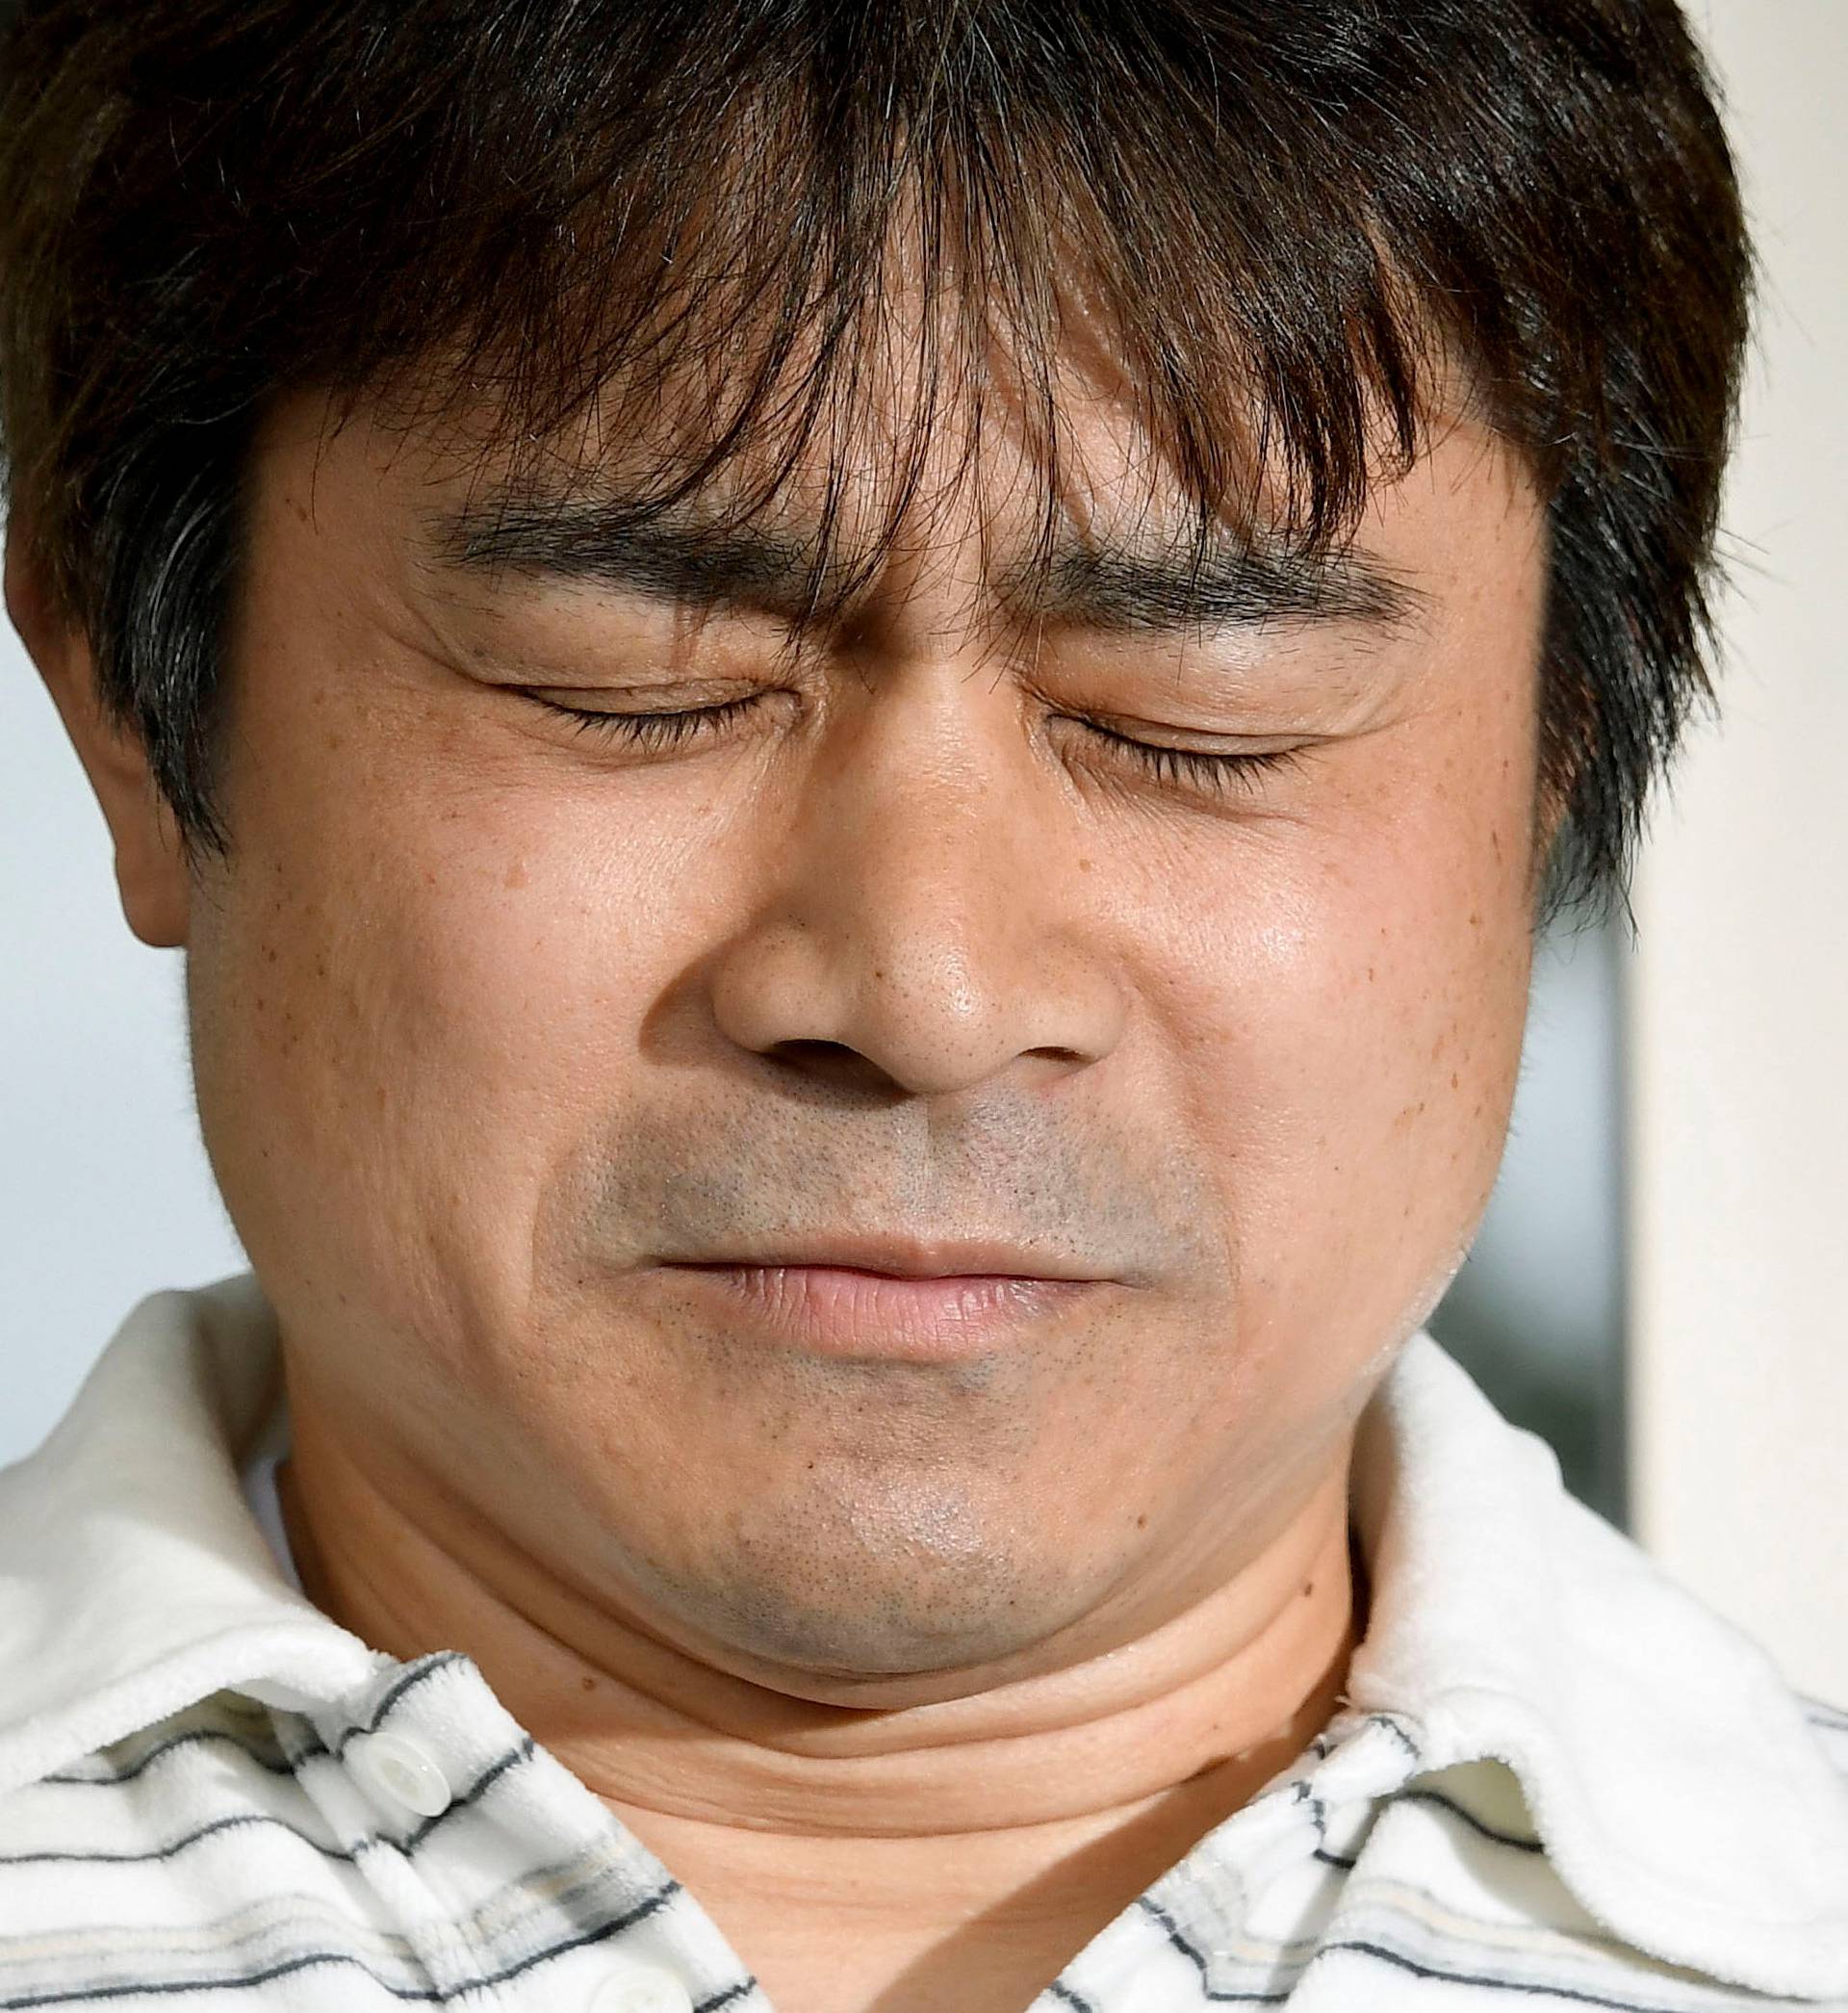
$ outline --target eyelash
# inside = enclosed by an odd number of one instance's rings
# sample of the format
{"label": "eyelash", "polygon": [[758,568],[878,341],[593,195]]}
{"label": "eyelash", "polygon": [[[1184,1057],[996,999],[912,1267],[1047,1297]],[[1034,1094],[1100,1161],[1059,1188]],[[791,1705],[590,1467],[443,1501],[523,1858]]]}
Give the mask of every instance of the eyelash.
{"label": "eyelash", "polygon": [[[1238,754],[1219,754],[1147,743],[1073,715],[1065,715],[1098,737],[1125,751],[1159,780],[1222,790],[1229,785],[1254,788],[1260,777],[1295,765],[1298,751],[1283,750]],[[572,721],[578,733],[605,735],[653,753],[673,749],[741,717],[757,703],[757,694],[702,709],[661,712],[609,713],[569,707],[529,692],[526,694],[549,711]]]}
{"label": "eyelash", "polygon": [[579,733],[606,735],[654,752],[670,749],[743,715],[757,702],[755,695],[706,708],[663,712],[609,713],[569,707],[528,694],[549,710],[575,722]]}

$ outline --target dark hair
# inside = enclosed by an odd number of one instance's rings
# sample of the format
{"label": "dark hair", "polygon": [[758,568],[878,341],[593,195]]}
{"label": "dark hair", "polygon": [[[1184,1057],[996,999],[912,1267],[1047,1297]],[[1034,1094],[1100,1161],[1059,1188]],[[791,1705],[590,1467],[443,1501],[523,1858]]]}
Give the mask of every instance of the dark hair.
{"label": "dark hair", "polygon": [[514,441],[546,435],[611,383],[646,397],[686,377],[706,387],[698,452],[662,465],[653,502],[668,502],[773,438],[783,459],[819,442],[842,482],[855,456],[846,423],[872,372],[901,240],[906,282],[932,302],[910,443],[892,451],[889,527],[915,488],[920,446],[950,400],[980,400],[985,357],[1000,334],[1047,462],[1059,447],[1051,374],[1076,296],[1108,336],[1138,410],[1204,528],[1268,468],[1281,534],[1324,549],[1350,531],[1371,482],[1410,461],[1455,379],[1524,459],[1548,504],[1553,553],[1541,724],[1542,788],[1568,811],[1553,879],[1555,898],[1620,888],[1649,784],[1703,696],[1717,501],[1746,334],[1749,255],[1732,166],[1702,62],[1674,0],[23,0],[0,39],[0,377],[13,514],[64,609],[89,634],[108,701],[138,727],[189,840],[222,844],[211,788],[222,640],[236,587],[241,482],[256,423],[283,390],[398,387],[424,416],[490,389]]}

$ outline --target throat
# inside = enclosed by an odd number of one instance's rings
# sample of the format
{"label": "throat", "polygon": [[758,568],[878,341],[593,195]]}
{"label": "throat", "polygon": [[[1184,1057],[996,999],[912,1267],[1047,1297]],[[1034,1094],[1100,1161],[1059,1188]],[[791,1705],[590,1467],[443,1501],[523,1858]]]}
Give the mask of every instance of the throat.
{"label": "throat", "polygon": [[792,1833],[686,1817],[607,1797],[608,1805],[701,1903],[776,2006],[812,2013],[935,2013],[947,2004],[963,2013],[1021,2013],[1104,1928],[1300,1755],[1337,1708],[1353,1641],[1345,1631],[1316,1687],[1272,1738],[1127,1804],[1036,1822],[961,1833],[857,1836]]}

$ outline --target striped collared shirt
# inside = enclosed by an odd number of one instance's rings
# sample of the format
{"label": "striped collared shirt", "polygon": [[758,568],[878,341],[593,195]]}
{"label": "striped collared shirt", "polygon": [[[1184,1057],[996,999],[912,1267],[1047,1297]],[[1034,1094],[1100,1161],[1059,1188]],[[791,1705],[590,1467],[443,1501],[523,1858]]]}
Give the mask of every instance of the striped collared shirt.
{"label": "striped collared shirt", "polygon": [[[633,1835],[510,1717],[464,1654],[393,1662],[317,1613],[289,1583],[241,1488],[240,1473],[278,1415],[274,1325],[251,1281],[146,1302],[127,1322],[67,1417],[35,1457],[0,1474],[0,2009],[160,2005],[181,2013],[258,2007],[346,2013],[419,2005],[599,2013],[768,2013],[768,2000],[703,1909]],[[1565,1493],[1544,1444],[1503,1422],[1454,1361],[1423,1336],[1407,1346],[1361,1423],[1350,1511],[1373,1599],[1341,1709],[1302,1755],[1099,1933],[1033,2003],[1033,2013],[1195,2013],[1208,2005],[1286,2005],[1301,2013],[1569,2006],[1661,2012],[1848,2004],[1848,1716],[1792,1694],[1764,1654]]]}

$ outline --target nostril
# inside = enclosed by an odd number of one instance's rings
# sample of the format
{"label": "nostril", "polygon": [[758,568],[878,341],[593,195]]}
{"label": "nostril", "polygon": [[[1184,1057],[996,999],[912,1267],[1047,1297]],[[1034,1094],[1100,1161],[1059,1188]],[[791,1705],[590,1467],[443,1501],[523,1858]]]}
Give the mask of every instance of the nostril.
{"label": "nostril", "polygon": [[848,1044],[824,1039],[797,1038],[776,1042],[762,1051],[766,1058],[808,1078],[861,1090],[899,1090],[891,1074]]}
{"label": "nostril", "polygon": [[864,1063],[865,1059],[846,1045],[833,1041],[803,1038],[783,1040],[771,1045],[765,1053],[774,1059],[801,1067],[837,1067],[843,1063]]}

